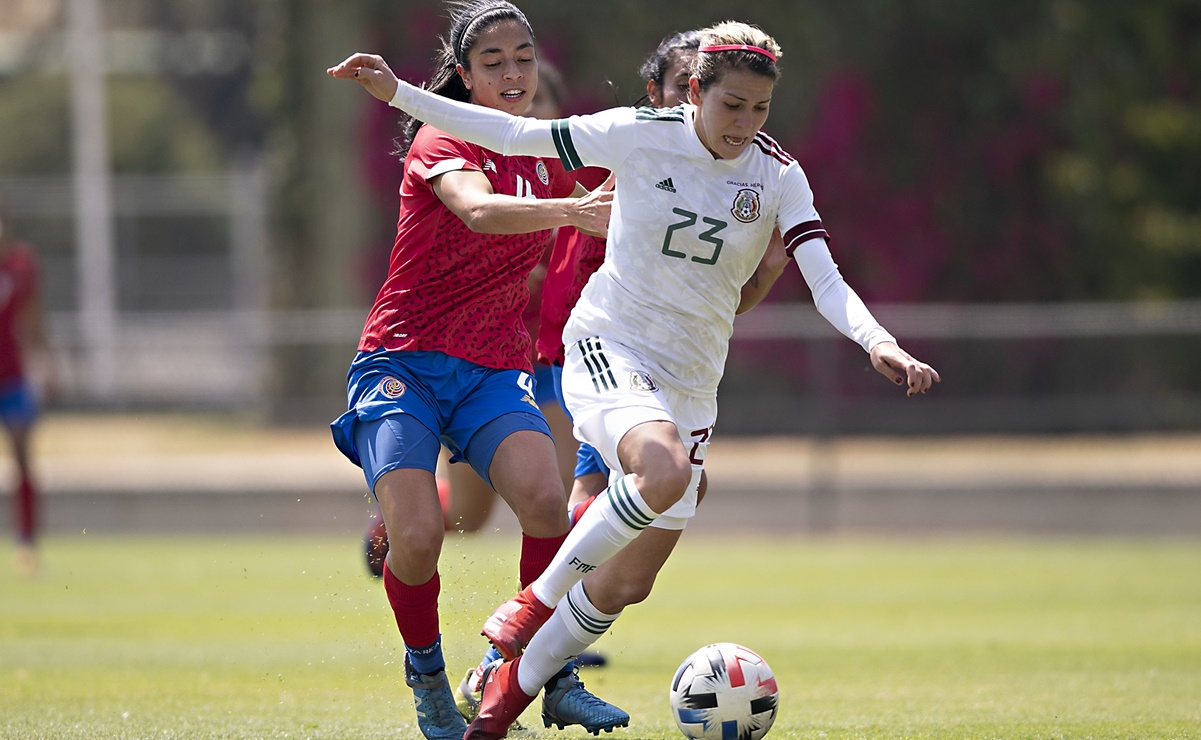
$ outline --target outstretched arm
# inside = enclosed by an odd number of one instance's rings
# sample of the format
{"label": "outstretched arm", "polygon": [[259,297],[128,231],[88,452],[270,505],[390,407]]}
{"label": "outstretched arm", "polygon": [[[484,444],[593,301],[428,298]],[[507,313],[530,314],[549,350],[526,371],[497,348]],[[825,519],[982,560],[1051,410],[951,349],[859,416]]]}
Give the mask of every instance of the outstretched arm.
{"label": "outstretched arm", "polygon": [[612,198],[611,191],[596,190],[591,193],[578,187],[583,194],[565,198],[540,199],[511,196],[495,193],[487,177],[477,171],[455,171],[440,175],[430,182],[438,198],[474,232],[496,234],[514,234],[565,226],[570,226],[604,236],[607,230]]}
{"label": "outstretched arm", "polygon": [[356,81],[373,96],[453,136],[506,155],[524,155],[561,158],[552,131],[552,124],[562,123],[537,119],[512,116],[499,110],[452,100],[427,91],[398,79],[380,55],[356,53],[326,72],[334,78]]}
{"label": "outstretched arm", "polygon": [[390,102],[395,95],[399,80],[381,56],[356,52],[339,64],[327,69],[327,74],[338,79],[351,79],[357,82],[372,95],[381,101]]}
{"label": "outstretched arm", "polygon": [[811,291],[818,310],[840,332],[859,343],[870,354],[873,368],[897,385],[905,385],[908,397],[927,392],[935,382],[940,382],[940,376],[931,366],[914,358],[898,346],[895,339],[876,320],[856,293],[846,283],[834,262],[824,238],[815,238],[800,244],[793,254]]}

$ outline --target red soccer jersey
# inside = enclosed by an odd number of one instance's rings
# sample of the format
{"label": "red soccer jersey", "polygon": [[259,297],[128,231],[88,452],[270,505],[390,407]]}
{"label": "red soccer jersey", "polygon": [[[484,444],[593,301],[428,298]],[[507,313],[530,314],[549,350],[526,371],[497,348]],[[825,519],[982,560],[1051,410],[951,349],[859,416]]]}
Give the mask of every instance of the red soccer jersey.
{"label": "red soccer jersey", "polygon": [[[589,278],[603,263],[605,251],[605,240],[584,234],[573,228],[565,227],[558,230],[542,288],[539,327],[536,340],[536,354],[538,361],[548,364],[562,364],[564,360],[562,332],[570,313]],[[587,167],[573,171],[580,183],[590,189],[598,188],[608,176],[608,171],[600,168]]]}
{"label": "red soccer jersey", "polygon": [[575,179],[564,171],[559,160],[521,156],[507,157],[452,137],[426,124],[420,129],[409,152],[400,189],[400,215],[388,275],[367,318],[359,349],[367,352],[381,347],[391,350],[437,351],[488,367],[531,371],[531,341],[522,321],[522,311],[529,299],[528,277],[549,243],[551,229],[513,235],[475,234],[437,198],[429,182],[438,175],[461,170],[484,172],[497,194],[542,198],[568,197],[574,189]]}
{"label": "red soccer jersey", "polygon": [[0,386],[24,376],[21,361],[21,350],[17,337],[17,324],[22,311],[33,299],[36,293],[38,281],[38,271],[36,258],[32,249],[25,244],[12,244],[8,251],[0,255]]}

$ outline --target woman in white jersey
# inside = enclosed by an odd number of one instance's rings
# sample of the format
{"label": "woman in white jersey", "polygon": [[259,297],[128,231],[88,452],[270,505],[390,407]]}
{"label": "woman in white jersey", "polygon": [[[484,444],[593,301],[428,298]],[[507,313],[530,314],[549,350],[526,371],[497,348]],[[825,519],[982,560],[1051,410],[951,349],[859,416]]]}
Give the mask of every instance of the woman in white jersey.
{"label": "woman in white jersey", "polygon": [[[596,447],[612,468],[623,472],[585,513],[542,576],[492,615],[483,631],[509,661],[489,673],[478,717],[468,727],[467,738],[501,738],[551,674],[606,632],[625,606],[642,600],[695,508],[696,489],[717,411],[716,396],[741,289],[761,259],[773,227],[778,226],[824,317],[870,354],[872,366],[912,396],[926,392],[940,378],[935,370],[902,350],[842,278],[832,258],[807,179],[798,164],[760,129],[765,122],[778,73],[779,46],[758,28],[729,21],[705,30],[689,88],[690,105],[664,110],[623,108],[551,122],[521,119],[440,99],[397,79],[379,56],[357,53],[329,71],[333,77],[356,80],[374,96],[463,138],[504,153],[559,157],[568,168],[594,164],[614,171],[617,181],[605,260],[585,289],[565,329],[564,393],[579,437]],[[597,568],[614,556],[626,567]]]}

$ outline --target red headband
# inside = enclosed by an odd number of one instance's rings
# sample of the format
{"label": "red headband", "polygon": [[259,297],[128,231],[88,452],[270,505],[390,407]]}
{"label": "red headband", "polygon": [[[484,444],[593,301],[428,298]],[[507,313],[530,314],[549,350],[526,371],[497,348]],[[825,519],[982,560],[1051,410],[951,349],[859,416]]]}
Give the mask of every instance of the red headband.
{"label": "red headband", "polygon": [[777,57],[772,53],[761,47],[742,44],[725,44],[723,45],[711,45],[699,47],[698,52],[705,52],[736,51],[743,51],[761,54],[767,57],[773,62],[777,62]]}

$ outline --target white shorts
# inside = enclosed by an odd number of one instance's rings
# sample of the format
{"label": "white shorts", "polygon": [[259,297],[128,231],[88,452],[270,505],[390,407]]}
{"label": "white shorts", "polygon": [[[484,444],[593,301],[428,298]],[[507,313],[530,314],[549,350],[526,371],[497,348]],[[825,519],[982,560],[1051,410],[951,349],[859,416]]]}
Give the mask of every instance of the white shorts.
{"label": "white shorts", "polygon": [[652,526],[676,530],[682,529],[695,512],[698,486],[717,411],[716,397],[699,397],[681,394],[658,384],[650,367],[635,351],[622,345],[593,337],[566,345],[562,382],[563,397],[573,419],[575,436],[596,448],[612,472],[611,476],[620,477],[624,472],[617,455],[618,444],[634,426],[653,421],[668,421],[675,425],[692,464],[692,478],[685,496],[656,519]]}

